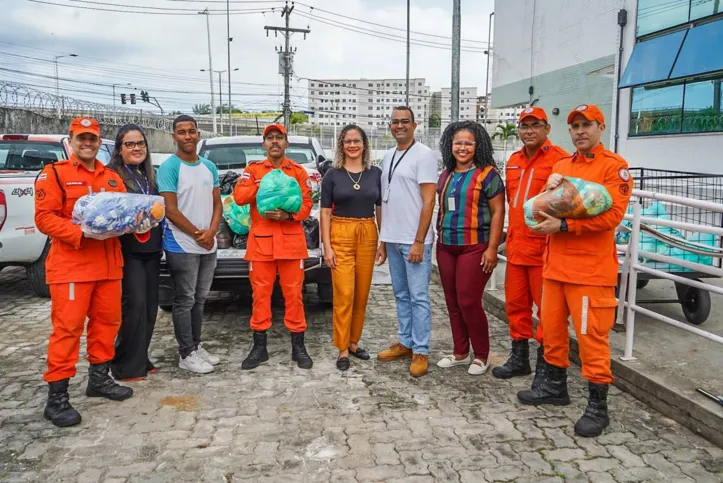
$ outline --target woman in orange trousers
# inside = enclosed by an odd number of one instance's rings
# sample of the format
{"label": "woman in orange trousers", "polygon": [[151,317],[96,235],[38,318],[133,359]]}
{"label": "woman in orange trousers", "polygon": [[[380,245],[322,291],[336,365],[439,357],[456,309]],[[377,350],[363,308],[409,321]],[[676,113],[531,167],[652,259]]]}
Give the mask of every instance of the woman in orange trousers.
{"label": "woman in orange trousers", "polygon": [[346,125],[339,134],[333,167],[324,175],[321,192],[321,227],[325,261],[332,270],[333,300],[333,335],[334,345],[339,351],[336,366],[343,371],[350,367],[349,354],[366,361],[370,358],[369,353],[358,345],[362,334],[378,243],[378,228],[381,224],[381,169],[370,165],[370,150],[366,133],[357,125]]}

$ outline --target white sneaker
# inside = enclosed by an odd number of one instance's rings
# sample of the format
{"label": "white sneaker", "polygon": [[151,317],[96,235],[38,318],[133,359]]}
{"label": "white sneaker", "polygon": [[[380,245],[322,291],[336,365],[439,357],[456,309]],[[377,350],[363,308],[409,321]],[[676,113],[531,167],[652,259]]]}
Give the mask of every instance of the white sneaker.
{"label": "white sneaker", "polygon": [[489,357],[486,365],[482,360],[475,358],[470,366],[468,370],[468,374],[473,375],[481,375],[485,374],[491,365]]}
{"label": "white sneaker", "polygon": [[179,368],[184,369],[191,372],[202,374],[206,374],[214,371],[214,367],[210,364],[200,357],[197,351],[193,351],[185,358],[180,358],[179,363]]}
{"label": "white sneaker", "polygon": [[212,365],[216,365],[220,363],[219,357],[212,355],[202,347],[202,343],[200,343],[196,352],[197,352],[198,356],[207,362]]}
{"label": "white sneaker", "polygon": [[457,360],[454,355],[448,355],[443,358],[437,362],[437,366],[441,368],[447,368],[455,366],[460,365],[468,364],[470,361],[469,356],[461,360]]}

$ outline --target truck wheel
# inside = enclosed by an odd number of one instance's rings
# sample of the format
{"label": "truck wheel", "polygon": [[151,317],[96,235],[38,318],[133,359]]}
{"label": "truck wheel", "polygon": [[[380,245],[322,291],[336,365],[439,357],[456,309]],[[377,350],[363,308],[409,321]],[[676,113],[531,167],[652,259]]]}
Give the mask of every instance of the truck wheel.
{"label": "truck wheel", "polygon": [[331,283],[318,283],[317,288],[318,296],[322,304],[329,305],[333,304],[333,289]]}
{"label": "truck wheel", "polygon": [[47,242],[40,257],[38,260],[26,268],[26,273],[31,289],[37,296],[44,297],[49,297],[50,295],[49,288],[46,282],[45,275],[45,265],[49,249],[49,243]]}
{"label": "truck wheel", "polygon": [[637,284],[636,285],[638,289],[642,289],[646,287],[649,283],[651,281],[647,280],[637,280]]}

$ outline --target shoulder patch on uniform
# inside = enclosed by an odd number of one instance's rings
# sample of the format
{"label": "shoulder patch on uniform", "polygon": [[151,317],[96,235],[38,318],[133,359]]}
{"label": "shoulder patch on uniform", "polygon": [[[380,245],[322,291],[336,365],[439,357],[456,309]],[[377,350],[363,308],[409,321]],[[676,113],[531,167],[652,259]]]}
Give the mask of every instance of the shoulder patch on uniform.
{"label": "shoulder patch on uniform", "polygon": [[118,185],[116,181],[112,179],[108,180],[108,185],[112,187],[117,187]]}
{"label": "shoulder patch on uniform", "polygon": [[625,196],[629,194],[630,188],[628,184],[624,183],[619,185],[619,192],[623,195]]}
{"label": "shoulder patch on uniform", "polygon": [[36,191],[36,198],[41,201],[45,199],[46,195],[45,191],[42,189]]}
{"label": "shoulder patch on uniform", "polygon": [[312,187],[312,184],[310,179],[308,177],[306,180],[306,184],[309,189],[313,188]]}
{"label": "shoulder patch on uniform", "polygon": [[621,168],[618,172],[619,177],[624,181],[627,182],[630,180],[630,174],[627,168]]}
{"label": "shoulder patch on uniform", "polygon": [[36,180],[37,181],[43,181],[47,179],[47,173],[43,172],[41,172],[38,176]]}

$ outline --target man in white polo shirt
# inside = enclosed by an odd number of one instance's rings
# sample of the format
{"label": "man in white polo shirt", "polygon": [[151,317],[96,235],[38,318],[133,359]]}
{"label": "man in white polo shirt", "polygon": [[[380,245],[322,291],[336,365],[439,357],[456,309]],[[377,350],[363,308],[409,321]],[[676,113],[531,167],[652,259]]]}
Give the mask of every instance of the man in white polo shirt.
{"label": "man in white polo shirt", "polygon": [[195,373],[210,373],[219,361],[218,357],[209,354],[201,344],[201,329],[205,301],[212,284],[216,265],[216,236],[222,216],[222,206],[217,168],[213,163],[197,155],[196,150],[200,137],[196,121],[191,116],[183,115],[175,119],[173,125],[173,136],[178,151],[163,163],[159,169],[157,178],[159,192],[165,198],[166,212],[166,223],[163,236],[163,245],[174,288],[172,319],[180,355],[179,367]]}
{"label": "man in white polo shirt", "polygon": [[390,129],[398,145],[385,153],[382,163],[382,224],[380,236],[381,245],[377,257],[378,265],[388,258],[399,323],[399,342],[378,354],[378,361],[388,361],[411,357],[410,376],[417,377],[425,375],[428,370],[429,341],[431,330],[431,310],[429,292],[433,235],[431,224],[435,203],[436,185],[438,177],[437,157],[431,149],[415,141],[414,134],[416,127],[413,111],[408,107],[398,107],[393,110]]}

